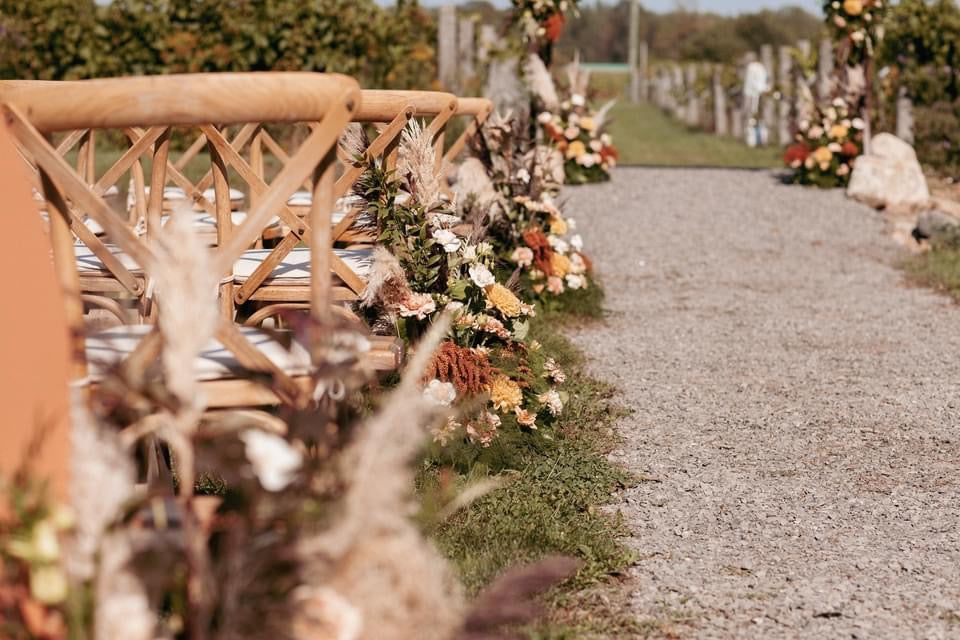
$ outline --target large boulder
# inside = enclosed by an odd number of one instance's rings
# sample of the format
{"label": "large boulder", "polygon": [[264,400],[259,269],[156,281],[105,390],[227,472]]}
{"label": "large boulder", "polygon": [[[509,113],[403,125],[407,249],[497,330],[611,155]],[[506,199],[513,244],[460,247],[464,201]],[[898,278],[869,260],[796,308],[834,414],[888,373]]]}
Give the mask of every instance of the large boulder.
{"label": "large boulder", "polygon": [[889,133],[880,133],[873,138],[869,153],[857,159],[847,191],[848,196],[857,200],[878,208],[917,210],[929,206],[930,194],[926,181],[914,150],[909,144]]}

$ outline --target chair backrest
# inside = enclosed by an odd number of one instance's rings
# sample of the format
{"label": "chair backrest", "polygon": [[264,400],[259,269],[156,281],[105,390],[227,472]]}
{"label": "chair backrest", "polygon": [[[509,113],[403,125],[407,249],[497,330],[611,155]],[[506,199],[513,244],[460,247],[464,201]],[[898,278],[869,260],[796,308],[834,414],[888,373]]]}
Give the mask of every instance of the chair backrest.
{"label": "chair backrest", "polygon": [[[74,253],[74,234],[91,249],[133,294],[142,295],[143,284],[95,238],[87,237],[77,224],[78,210],[90,216],[105,230],[107,238],[147,275],[159,266],[149,245],[111,212],[97,188],[88,184],[43,137],[51,132],[120,129],[134,142],[123,156],[137,158],[149,149],[152,153],[151,190],[148,206],[148,224],[158,222],[167,174],[178,174],[168,159],[172,127],[196,128],[205,136],[211,155],[216,217],[224,231],[212,260],[218,274],[231,275],[234,263],[257,238],[278,210],[291,230],[245,284],[254,290],[286,253],[302,241],[312,247],[310,255],[312,274],[330,273],[332,264],[330,216],[334,200],[335,149],[339,136],[360,106],[360,90],[355,80],[342,75],[305,73],[224,73],[107,79],[60,83],[25,83],[4,88],[0,101],[10,130],[38,167],[46,198],[50,206],[51,237],[58,276],[68,296],[68,319],[75,334],[82,341],[83,311]],[[311,133],[269,186],[259,179],[218,127],[239,124],[251,132],[265,122],[315,122]],[[226,317],[218,330],[218,337],[246,367],[282,375],[245,340]],[[231,230],[227,170],[232,167],[259,195],[243,223]],[[310,282],[311,314],[325,321],[330,311],[330,278],[314,277]],[[284,211],[287,198],[308,180],[313,188],[313,204],[306,220]],[[156,341],[144,340],[143,353],[156,347]],[[245,299],[243,288],[234,294],[238,301]]]}
{"label": "chair backrest", "polygon": [[468,117],[470,121],[466,128],[447,150],[444,156],[444,162],[448,164],[452,163],[464,149],[471,138],[477,134],[492,112],[494,107],[492,101],[484,98],[457,98],[457,108],[454,115],[458,117]]}

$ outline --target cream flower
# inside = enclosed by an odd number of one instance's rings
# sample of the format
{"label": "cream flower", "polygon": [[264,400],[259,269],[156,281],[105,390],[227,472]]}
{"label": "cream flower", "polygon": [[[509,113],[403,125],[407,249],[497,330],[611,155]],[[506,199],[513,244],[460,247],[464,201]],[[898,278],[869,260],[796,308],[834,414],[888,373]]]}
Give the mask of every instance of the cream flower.
{"label": "cream flower", "polygon": [[423,396],[432,404],[436,406],[449,406],[456,400],[456,390],[453,384],[449,382],[443,382],[438,379],[432,379],[423,390]]}
{"label": "cream flower", "polygon": [[554,116],[549,112],[545,111],[540,113],[537,117],[537,121],[541,124],[546,124],[550,123]]}
{"label": "cream flower", "polygon": [[571,247],[578,252],[583,250],[583,240],[580,234],[576,234],[570,238],[569,243]]}
{"label": "cream flower", "polygon": [[268,491],[275,492],[285,489],[293,480],[303,461],[302,453],[291,445],[282,437],[255,429],[249,429],[240,433],[239,437],[245,446],[245,455],[250,462],[254,472],[264,489]]}
{"label": "cream flower", "polygon": [[585,105],[586,101],[584,96],[580,94],[572,94],[570,101],[573,106],[581,107]]}
{"label": "cream flower", "polygon": [[487,267],[481,264],[470,265],[468,270],[470,278],[476,286],[483,288],[493,285],[496,281],[494,276]]}
{"label": "cream flower", "polygon": [[461,240],[452,231],[445,229],[434,230],[432,235],[435,240],[442,245],[445,252],[448,253],[454,253],[460,249],[461,245]]}
{"label": "cream flower", "polygon": [[562,413],[563,403],[559,393],[555,390],[550,390],[538,396],[538,401],[542,404],[547,407],[548,411],[554,416],[558,416]]}
{"label": "cream flower", "polygon": [[578,138],[580,131],[578,127],[574,126],[569,126],[564,131],[564,135],[567,139],[572,141]]}
{"label": "cream flower", "polygon": [[559,295],[564,292],[564,288],[563,279],[559,277],[555,276],[550,276],[547,280],[547,290],[551,293],[555,295]]}

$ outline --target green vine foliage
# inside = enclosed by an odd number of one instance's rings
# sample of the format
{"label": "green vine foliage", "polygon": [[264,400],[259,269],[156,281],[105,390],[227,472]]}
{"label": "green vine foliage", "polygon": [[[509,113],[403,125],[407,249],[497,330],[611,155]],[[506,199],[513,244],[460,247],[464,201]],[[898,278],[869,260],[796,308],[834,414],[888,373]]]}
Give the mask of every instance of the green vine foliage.
{"label": "green vine foliage", "polygon": [[355,76],[364,84],[386,88],[429,87],[435,76],[433,39],[435,28],[429,15],[414,1],[400,0],[395,7],[381,7],[372,0],[116,0],[105,6],[98,6],[91,0],[0,0],[0,78],[50,79],[193,72],[288,70],[339,72]]}

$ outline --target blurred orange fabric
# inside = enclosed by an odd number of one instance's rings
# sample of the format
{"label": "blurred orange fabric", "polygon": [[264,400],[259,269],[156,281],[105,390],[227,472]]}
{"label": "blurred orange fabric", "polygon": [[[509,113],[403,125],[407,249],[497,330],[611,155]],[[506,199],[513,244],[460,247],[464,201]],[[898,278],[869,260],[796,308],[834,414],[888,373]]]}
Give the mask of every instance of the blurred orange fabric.
{"label": "blurred orange fabric", "polygon": [[37,477],[49,479],[54,498],[67,499],[70,453],[68,378],[69,374],[68,332],[61,289],[56,277],[51,256],[51,247],[31,191],[28,169],[18,154],[4,122],[0,121],[0,215],[6,235],[0,247],[0,272],[3,281],[0,321],[0,461],[0,474],[7,478],[25,462]]}

